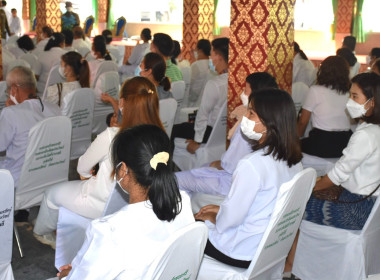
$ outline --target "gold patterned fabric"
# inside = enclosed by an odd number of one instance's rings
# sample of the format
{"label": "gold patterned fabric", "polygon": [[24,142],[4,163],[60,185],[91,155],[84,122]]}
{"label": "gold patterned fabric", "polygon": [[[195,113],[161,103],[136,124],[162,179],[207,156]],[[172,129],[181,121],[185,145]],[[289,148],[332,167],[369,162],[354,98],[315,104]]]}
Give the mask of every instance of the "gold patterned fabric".
{"label": "gold patterned fabric", "polygon": [[340,0],[338,1],[337,20],[337,24],[336,33],[351,33],[351,28],[353,13],[353,9],[354,1],[352,0]]}
{"label": "gold patterned fabric", "polygon": [[30,16],[30,0],[23,0],[22,17],[23,20],[28,20]]}
{"label": "gold patterned fabric", "polygon": [[190,52],[195,48],[197,43],[199,39],[207,39],[212,40],[213,36],[213,22],[214,0],[184,0],[183,3],[184,7],[183,22],[183,46],[184,58],[190,59]]}
{"label": "gold patterned fabric", "polygon": [[107,14],[108,4],[108,0],[98,0],[98,22],[101,23],[106,23],[107,21]]}
{"label": "gold patterned fabric", "polygon": [[[231,0],[231,7],[230,46],[229,51],[229,72],[228,115],[237,106],[241,104],[239,96],[245,86],[245,79],[248,74],[259,71],[267,71],[275,77],[280,88],[290,92],[292,80],[292,69],[294,33],[294,8],[295,0],[252,0],[248,1],[240,0]],[[230,118],[227,125],[231,127],[233,123]]]}
{"label": "gold patterned fabric", "polygon": [[60,32],[61,30],[61,11],[59,5],[60,1],[58,0],[38,0],[36,1],[37,21],[37,33],[41,33],[41,31],[42,27],[46,26],[50,26],[55,32]]}

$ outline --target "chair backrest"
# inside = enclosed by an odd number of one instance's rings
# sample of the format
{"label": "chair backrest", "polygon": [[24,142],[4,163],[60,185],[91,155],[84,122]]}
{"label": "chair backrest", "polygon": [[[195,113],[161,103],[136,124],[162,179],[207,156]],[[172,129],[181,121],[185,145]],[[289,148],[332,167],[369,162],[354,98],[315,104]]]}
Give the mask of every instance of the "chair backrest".
{"label": "chair backrest", "polygon": [[191,67],[187,66],[188,67],[182,67],[178,68],[181,70],[183,76],[183,80],[185,83],[185,92],[184,99],[183,103],[182,108],[188,107],[188,97],[190,89],[191,77]]}
{"label": "chair backrest", "polygon": [[7,41],[7,45],[16,45],[16,43],[19,38],[20,37],[16,34],[15,34],[11,36],[10,36]]}
{"label": "chair backrest", "polygon": [[171,136],[171,134],[177,109],[177,101],[173,98],[168,98],[159,101],[159,115],[162,123],[169,137]]}
{"label": "chair backrest", "polygon": [[82,47],[77,48],[77,52],[81,54],[83,58],[84,57],[92,50],[89,48],[84,46]]}
{"label": "chair backrest", "polygon": [[97,83],[97,81],[99,78],[103,73],[112,71],[114,72],[118,72],[118,68],[117,64],[113,61],[103,61],[100,65],[97,71],[92,85],[90,86],[94,88]]}
{"label": "chair backrest", "polygon": [[91,137],[95,95],[94,90],[87,88],[81,88],[73,91],[65,96],[63,102],[64,106],[62,109],[62,114],[70,118],[72,123],[71,151],[70,156],[70,160],[78,158],[83,155],[91,143]]}
{"label": "chair backrest", "polygon": [[[292,180],[281,185],[277,196],[276,201],[270,221],[249,267],[245,273],[251,279],[261,275],[272,268],[285,260],[292,245],[304,212],[306,205],[316,181],[316,172],[311,168],[303,170],[294,176]],[[270,278],[261,278],[265,280]]]}
{"label": "chair backrest", "polygon": [[173,235],[165,244],[163,249],[153,262],[144,276],[143,279],[163,280],[172,279],[190,279],[188,280],[196,279],[206,243],[208,235],[208,228],[203,222],[195,222],[176,232]]}
{"label": "chair backrest", "polygon": [[38,59],[37,56],[31,53],[26,53],[24,54],[19,58],[27,62],[30,66],[34,73],[40,73],[41,68],[41,64]]}
{"label": "chair backrest", "polygon": [[5,105],[7,98],[6,92],[7,86],[6,81],[1,81],[0,84],[0,114],[2,110],[5,106]]}
{"label": "chair backrest", "polygon": [[309,90],[309,88],[305,83],[301,82],[296,82],[292,84],[292,98],[296,108],[296,114],[298,115],[299,112],[302,107],[305,100],[305,98]]}
{"label": "chair backrest", "polygon": [[179,113],[183,105],[185,94],[185,92],[186,86],[184,81],[176,81],[171,83],[171,90],[174,98],[177,102],[177,110],[175,119],[176,121],[179,116]]}
{"label": "chair backrest", "polygon": [[7,71],[5,74],[6,77],[6,74],[10,72],[11,72],[12,69],[18,66],[23,66],[27,68],[31,69],[31,65],[26,61],[22,59],[17,59],[13,60],[8,66]]}
{"label": "chair backrest", "polygon": [[126,21],[125,17],[120,17],[115,21],[113,33],[113,37],[118,38],[122,38],[126,23]]}
{"label": "chair backrest", "polygon": [[13,178],[11,174],[8,170],[0,169],[0,190],[1,194],[0,199],[0,261],[0,278],[3,279],[2,270],[5,269],[5,265],[10,264],[12,257],[13,226],[14,208],[14,183]]}
{"label": "chair backrest", "polygon": [[225,101],[220,109],[211,133],[207,142],[204,147],[222,146],[221,145],[225,147],[226,141],[227,118],[227,101]]}
{"label": "chair backrest", "polygon": [[60,65],[56,65],[52,67],[49,73],[45,87],[42,99],[44,102],[47,94],[47,88],[52,85],[65,82],[65,79],[60,75],[59,70]]}
{"label": "chair backrest", "polygon": [[69,118],[65,116],[57,116],[44,119],[30,129],[28,137],[28,144],[25,155],[25,160],[22,168],[18,185],[16,189],[15,209],[25,209],[39,204],[42,200],[45,189],[50,186],[68,180],[68,174],[70,154],[71,132],[71,122]]}
{"label": "chair backrest", "polygon": [[83,28],[85,36],[90,37],[91,35],[91,34],[95,20],[93,16],[88,16],[85,21],[84,23],[84,27]]}

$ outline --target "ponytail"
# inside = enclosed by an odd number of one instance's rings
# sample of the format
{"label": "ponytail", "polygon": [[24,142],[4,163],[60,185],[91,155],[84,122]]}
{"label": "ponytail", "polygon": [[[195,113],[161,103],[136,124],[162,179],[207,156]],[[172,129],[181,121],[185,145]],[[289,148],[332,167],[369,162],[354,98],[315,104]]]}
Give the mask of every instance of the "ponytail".
{"label": "ponytail", "polygon": [[171,84],[170,79],[166,76],[164,76],[159,83],[160,87],[161,85],[165,91],[169,91],[171,88]]}
{"label": "ponytail", "polygon": [[113,59],[112,58],[108,50],[106,50],[104,55],[104,59],[109,61]]}
{"label": "ponytail", "polygon": [[308,59],[306,55],[300,48],[299,44],[295,42],[294,43],[294,51],[295,53],[299,53],[302,59],[304,60],[308,60]]}
{"label": "ponytail", "polygon": [[173,172],[170,171],[170,167],[162,163],[158,163],[156,169],[157,170],[153,170],[153,177],[151,185],[148,191],[148,196],[150,201],[152,205],[153,210],[156,215],[160,220],[164,220],[169,222],[175,219],[175,218],[181,211],[181,203],[182,201],[177,182],[176,178]]}
{"label": "ponytail", "polygon": [[89,66],[87,60],[83,59],[82,58],[79,73],[79,82],[82,88],[89,88],[90,86],[89,79],[90,81],[90,73]]}

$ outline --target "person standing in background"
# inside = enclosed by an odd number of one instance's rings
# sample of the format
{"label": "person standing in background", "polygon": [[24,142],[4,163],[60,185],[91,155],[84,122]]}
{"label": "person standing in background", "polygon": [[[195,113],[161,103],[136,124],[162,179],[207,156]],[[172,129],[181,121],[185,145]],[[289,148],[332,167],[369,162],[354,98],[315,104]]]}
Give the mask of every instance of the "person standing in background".
{"label": "person standing in background", "polygon": [[10,23],[10,31],[11,35],[14,35],[21,36],[21,30],[22,32],[21,25],[21,21],[19,17],[17,15],[17,11],[14,7],[11,11],[12,15]]}
{"label": "person standing in background", "polygon": [[68,1],[67,1],[65,5],[67,11],[65,12],[67,13],[62,14],[61,21],[62,19],[62,30],[68,29],[72,30],[73,28],[74,27],[80,25],[80,20],[78,14],[77,14],[73,12],[72,3]]}

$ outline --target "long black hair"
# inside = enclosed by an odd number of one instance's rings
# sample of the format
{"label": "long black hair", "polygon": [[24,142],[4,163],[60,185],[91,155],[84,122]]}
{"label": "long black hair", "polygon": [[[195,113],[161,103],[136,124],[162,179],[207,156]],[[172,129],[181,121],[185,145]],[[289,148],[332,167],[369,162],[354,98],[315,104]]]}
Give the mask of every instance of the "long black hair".
{"label": "long black hair", "polygon": [[171,83],[169,79],[165,74],[166,74],[166,63],[162,56],[156,53],[151,52],[147,54],[146,54],[144,58],[144,62],[145,68],[146,70],[152,69],[152,73],[153,77],[157,83],[162,86],[165,91],[169,91],[171,88]]}
{"label": "long black hair", "polygon": [[299,53],[300,55],[303,60],[308,60],[308,59],[306,55],[301,49],[298,43],[296,42],[294,42],[294,51],[295,53]]}
{"label": "long black hair", "polygon": [[249,108],[253,109],[267,129],[266,136],[263,142],[252,141],[252,149],[255,150],[266,148],[266,155],[273,154],[274,159],[286,161],[288,166],[291,167],[301,161],[302,155],[299,138],[296,129],[296,113],[294,103],[289,93],[282,90],[271,88],[273,89],[263,89],[252,92],[249,98]]}
{"label": "long black hair", "polygon": [[54,32],[48,41],[44,49],[44,51],[48,51],[52,48],[55,47],[59,47],[65,42],[65,38],[63,34],[62,33]]}
{"label": "long black hair", "polygon": [[112,60],[112,59],[107,49],[106,48],[106,40],[104,36],[102,35],[98,35],[96,36],[95,36],[93,41],[94,51],[96,52],[100,52],[101,56],[106,60]]}
{"label": "long black hair", "polygon": [[176,177],[172,171],[171,154],[167,163],[158,163],[155,171],[150,164],[151,159],[158,153],[163,152],[169,153],[170,149],[170,142],[166,133],[158,126],[145,124],[136,126],[119,132],[113,140],[112,149],[112,160],[114,168],[121,162],[125,163],[135,180],[142,188],[147,190],[147,197],[150,201],[154,212],[159,220],[172,222],[181,211],[181,196],[178,187]]}

